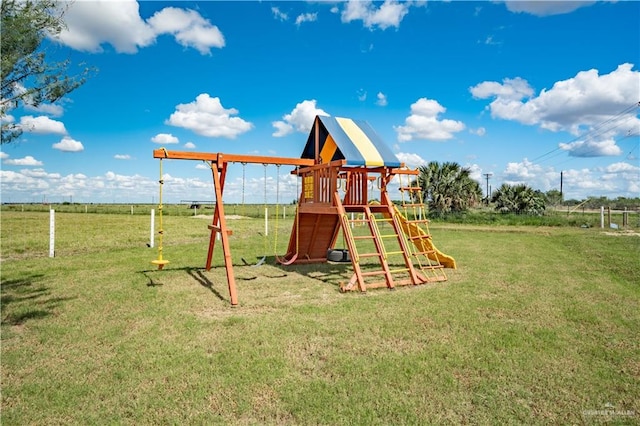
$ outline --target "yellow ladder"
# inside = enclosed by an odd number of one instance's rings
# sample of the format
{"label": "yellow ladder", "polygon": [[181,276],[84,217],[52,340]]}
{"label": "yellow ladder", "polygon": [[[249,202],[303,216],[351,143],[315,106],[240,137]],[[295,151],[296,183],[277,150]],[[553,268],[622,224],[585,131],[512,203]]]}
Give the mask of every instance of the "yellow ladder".
{"label": "yellow ladder", "polygon": [[[401,182],[400,190],[402,195],[402,208],[404,212],[400,219],[403,230],[406,238],[409,243],[408,246],[412,257],[429,282],[438,281],[447,281],[447,276],[438,256],[438,252],[430,241],[432,237],[430,231],[421,187],[414,183],[403,187]],[[409,194],[409,200],[405,200],[405,192]]]}

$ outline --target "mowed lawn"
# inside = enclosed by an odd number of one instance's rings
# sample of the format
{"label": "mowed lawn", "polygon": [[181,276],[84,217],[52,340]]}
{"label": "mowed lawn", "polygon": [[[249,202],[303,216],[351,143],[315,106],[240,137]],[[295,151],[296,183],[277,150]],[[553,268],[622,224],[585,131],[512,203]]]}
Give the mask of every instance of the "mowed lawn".
{"label": "mowed lawn", "polygon": [[[455,257],[459,266],[444,283],[341,294],[338,285],[350,277],[350,266],[343,264],[276,267],[273,246],[283,255],[292,221],[283,219],[264,239],[264,223],[250,219],[230,221],[235,234],[231,237],[240,306],[231,308],[220,248],[216,248],[213,271],[203,270],[208,234],[206,219],[165,216],[164,257],[172,262],[161,272],[151,265],[157,250],[149,248],[149,217],[143,216],[69,213],[56,215],[56,258],[48,258],[48,213],[1,213],[2,388],[1,424],[328,424],[639,424],[640,416],[640,236],[618,231],[609,234],[600,229],[431,225],[437,248]],[[244,266],[243,259],[252,264],[267,254],[264,266]]]}

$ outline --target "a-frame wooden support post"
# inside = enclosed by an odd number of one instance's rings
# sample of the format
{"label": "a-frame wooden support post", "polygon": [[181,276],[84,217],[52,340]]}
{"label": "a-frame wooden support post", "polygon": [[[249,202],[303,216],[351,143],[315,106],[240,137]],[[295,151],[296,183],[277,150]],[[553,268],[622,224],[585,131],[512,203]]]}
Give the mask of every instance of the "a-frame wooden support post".
{"label": "a-frame wooden support post", "polygon": [[228,162],[211,161],[210,165],[211,167],[216,203],[212,223],[209,227],[211,231],[206,264],[206,269],[208,272],[211,268],[213,252],[217,236],[219,233],[222,242],[225,266],[231,305],[236,306],[238,302],[235,280],[229,240],[229,233],[226,222],[223,200],[223,194]]}

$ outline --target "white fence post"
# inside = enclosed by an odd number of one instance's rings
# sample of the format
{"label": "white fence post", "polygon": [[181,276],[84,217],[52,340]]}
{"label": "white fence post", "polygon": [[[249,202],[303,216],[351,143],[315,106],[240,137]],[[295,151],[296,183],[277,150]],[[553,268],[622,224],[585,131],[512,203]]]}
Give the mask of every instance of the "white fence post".
{"label": "white fence post", "polygon": [[149,247],[152,248],[154,247],[155,223],[155,209],[151,209],[151,217],[150,236],[150,242]]}
{"label": "white fence post", "polygon": [[600,211],[600,228],[604,228],[604,206],[601,206]]}
{"label": "white fence post", "polygon": [[49,257],[53,258],[55,255],[55,211],[52,209],[50,209],[50,236],[49,253]]}

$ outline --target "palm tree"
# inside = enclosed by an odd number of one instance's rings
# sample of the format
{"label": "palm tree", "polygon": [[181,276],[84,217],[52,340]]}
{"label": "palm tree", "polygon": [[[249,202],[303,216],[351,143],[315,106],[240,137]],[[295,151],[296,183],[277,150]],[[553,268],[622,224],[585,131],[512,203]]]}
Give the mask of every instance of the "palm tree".
{"label": "palm tree", "polygon": [[541,191],[533,189],[524,184],[514,185],[502,184],[500,188],[493,193],[492,200],[495,204],[495,209],[504,213],[515,213],[526,214],[543,215],[545,208],[545,196]]}
{"label": "palm tree", "polygon": [[446,213],[464,211],[473,206],[481,200],[482,196],[482,191],[479,183],[470,177],[470,169],[461,167],[460,165],[454,162],[446,162],[442,164],[434,161],[419,168],[419,173],[416,184],[422,188],[424,200],[428,205],[429,211],[441,216]]}

